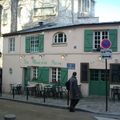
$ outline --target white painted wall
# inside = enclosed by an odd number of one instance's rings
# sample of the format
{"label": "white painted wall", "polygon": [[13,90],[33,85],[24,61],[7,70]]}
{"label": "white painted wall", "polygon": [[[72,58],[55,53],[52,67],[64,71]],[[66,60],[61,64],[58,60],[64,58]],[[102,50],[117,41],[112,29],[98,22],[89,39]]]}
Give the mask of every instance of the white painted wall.
{"label": "white painted wall", "polygon": [[[99,59],[100,55],[100,53],[98,52],[89,52],[85,53],[84,50],[84,30],[87,29],[91,29],[95,30],[99,29],[103,30],[104,29],[118,29],[118,52],[113,53],[112,58],[111,60],[108,60],[108,70],[109,68],[109,63],[114,63],[116,62],[120,63],[120,37],[120,30],[118,26],[103,26],[99,27],[95,26],[93,27],[84,27],[86,28],[81,27],[65,29],[53,30],[44,32],[43,34],[45,35],[44,43],[45,43],[44,49],[44,53],[42,53],[42,58],[40,57],[41,53],[37,54],[26,54],[25,51],[25,38],[27,35],[25,34],[16,36],[16,51],[13,53],[8,53],[8,37],[4,38],[4,42],[3,66],[3,90],[8,92],[10,83],[22,83],[23,76],[22,73],[22,67],[29,66],[34,66],[61,67],[66,67],[67,63],[75,63],[76,65],[75,70],[69,70],[68,74],[68,78],[71,77],[73,71],[77,71],[78,75],[77,73],[78,83],[81,85],[82,93],[84,96],[88,96],[88,85],[87,83],[81,84],[80,81],[80,63],[86,62],[90,64],[89,65],[90,69],[95,68],[104,69],[105,67],[105,61]],[[64,32],[67,36],[67,44],[64,46],[60,46],[60,47],[52,45],[53,35],[57,32]],[[10,74],[9,72],[9,68],[12,68],[13,70],[13,74]],[[66,55],[64,59],[61,58],[61,54],[62,55],[64,54]],[[33,59],[36,60],[36,63],[33,63]],[[33,33],[36,34],[42,34],[40,33]],[[76,46],[76,48],[73,47]]]}

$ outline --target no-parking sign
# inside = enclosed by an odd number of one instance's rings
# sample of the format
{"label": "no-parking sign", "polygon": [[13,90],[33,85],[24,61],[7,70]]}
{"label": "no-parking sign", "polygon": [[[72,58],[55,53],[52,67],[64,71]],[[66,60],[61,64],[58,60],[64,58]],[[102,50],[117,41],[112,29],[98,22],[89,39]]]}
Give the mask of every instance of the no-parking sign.
{"label": "no-parking sign", "polygon": [[112,44],[110,40],[108,39],[103,39],[101,43],[101,49],[102,47],[101,52],[101,57],[104,59],[111,59],[112,57],[112,50],[108,48],[110,48]]}
{"label": "no-parking sign", "polygon": [[101,48],[106,49],[110,48],[112,44],[110,40],[105,38],[105,39],[102,40],[101,44]]}

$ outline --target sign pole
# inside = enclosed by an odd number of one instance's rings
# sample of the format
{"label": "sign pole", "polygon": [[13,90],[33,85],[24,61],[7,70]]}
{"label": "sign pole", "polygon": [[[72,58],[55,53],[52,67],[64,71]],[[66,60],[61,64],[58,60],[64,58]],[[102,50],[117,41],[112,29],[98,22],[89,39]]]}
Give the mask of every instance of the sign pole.
{"label": "sign pole", "polygon": [[105,59],[105,72],[106,86],[106,113],[108,110],[108,85],[107,72],[107,59],[111,58],[112,54],[112,50],[108,49],[110,48],[112,44],[110,40],[106,38],[104,39],[103,39],[101,43],[101,47],[104,49],[102,51],[101,49],[102,57],[103,58]]}
{"label": "sign pole", "polygon": [[108,86],[107,73],[107,59],[105,59],[105,72],[106,84],[106,113],[108,110]]}

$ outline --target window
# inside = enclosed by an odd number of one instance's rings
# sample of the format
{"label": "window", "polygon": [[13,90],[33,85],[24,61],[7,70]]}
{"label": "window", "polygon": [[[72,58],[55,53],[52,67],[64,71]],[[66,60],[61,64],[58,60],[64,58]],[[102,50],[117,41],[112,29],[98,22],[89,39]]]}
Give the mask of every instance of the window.
{"label": "window", "polygon": [[120,84],[120,64],[110,64],[110,72],[111,74],[110,75],[111,83],[119,84],[118,83]]}
{"label": "window", "polygon": [[[98,80],[102,81],[106,81],[106,71],[101,69],[102,70],[98,69],[91,69],[90,72],[90,80],[95,81],[100,81]],[[109,70],[107,70],[107,80],[109,80]]]}
{"label": "window", "polygon": [[34,17],[43,17],[41,18],[45,19],[45,16],[52,17],[52,16],[56,16],[57,14],[57,2],[54,0],[45,0],[41,2],[38,0],[34,0]]}
{"label": "window", "polygon": [[32,77],[31,75],[32,79],[33,80],[37,80],[38,76],[38,67],[32,67]]}
{"label": "window", "polygon": [[67,42],[67,38],[65,34],[63,33],[57,33],[54,35],[53,44],[63,44]]}
{"label": "window", "polygon": [[6,25],[8,22],[8,9],[4,9],[3,12],[3,25]]}
{"label": "window", "polygon": [[106,38],[109,39],[109,32],[107,31],[95,31],[94,34],[93,49],[97,50],[96,49],[99,51],[100,51],[100,44],[102,40]]}
{"label": "window", "polygon": [[79,0],[78,2],[79,6],[78,7],[78,14],[79,12],[78,17],[85,17],[89,16],[90,8],[90,1],[88,0]]}
{"label": "window", "polygon": [[59,82],[61,79],[61,69],[59,68],[52,68],[52,82]]}
{"label": "window", "polygon": [[32,36],[27,36],[26,39],[26,47],[25,50],[26,48],[26,53],[30,53],[43,52],[44,48],[44,35],[42,34],[38,35]]}
{"label": "window", "polygon": [[89,12],[89,5],[90,7],[89,2],[91,1],[88,0],[83,1],[86,3],[84,3],[85,5],[85,12]]}
{"label": "window", "polygon": [[15,38],[9,38],[9,44],[8,42],[9,46],[8,44],[9,48],[9,52],[11,52],[15,51]]}
{"label": "window", "polygon": [[39,49],[39,40],[38,36],[33,36],[32,38],[31,36],[30,43],[30,51],[33,52],[38,52],[39,51],[38,47]]}
{"label": "window", "polygon": [[97,52],[95,51],[100,51],[100,44],[102,40],[106,38],[110,40],[112,44],[111,48],[112,50],[112,52],[117,52],[118,47],[117,43],[118,35],[118,30],[116,29],[108,29],[110,30],[106,29],[108,30],[85,30],[84,33],[84,51],[87,52],[95,52],[93,51]]}

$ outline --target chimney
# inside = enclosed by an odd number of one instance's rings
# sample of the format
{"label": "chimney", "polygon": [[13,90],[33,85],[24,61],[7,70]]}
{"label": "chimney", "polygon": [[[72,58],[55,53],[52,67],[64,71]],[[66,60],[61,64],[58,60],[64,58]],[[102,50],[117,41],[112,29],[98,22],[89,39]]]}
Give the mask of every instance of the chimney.
{"label": "chimney", "polygon": [[44,22],[42,21],[38,23],[40,24],[38,25],[42,26]]}

